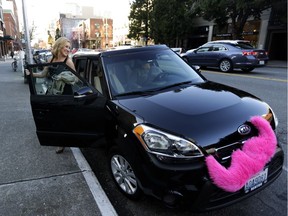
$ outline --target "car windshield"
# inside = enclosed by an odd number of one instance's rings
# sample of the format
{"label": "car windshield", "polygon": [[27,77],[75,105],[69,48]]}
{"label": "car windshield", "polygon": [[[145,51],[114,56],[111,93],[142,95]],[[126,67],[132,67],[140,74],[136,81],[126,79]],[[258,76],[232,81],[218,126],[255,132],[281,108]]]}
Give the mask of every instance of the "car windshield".
{"label": "car windshield", "polygon": [[197,83],[205,81],[192,68],[170,49],[160,50],[152,50],[141,52],[128,52],[124,54],[122,53],[118,55],[112,55],[108,57],[103,57],[105,72],[113,96],[136,95],[149,93],[177,86],[189,83]]}

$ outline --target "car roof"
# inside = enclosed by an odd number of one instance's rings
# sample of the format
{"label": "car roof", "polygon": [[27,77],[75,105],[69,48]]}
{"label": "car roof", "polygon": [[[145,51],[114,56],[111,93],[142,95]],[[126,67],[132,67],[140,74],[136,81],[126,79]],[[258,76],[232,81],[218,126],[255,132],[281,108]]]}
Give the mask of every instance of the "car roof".
{"label": "car roof", "polygon": [[150,46],[133,47],[121,49],[108,50],[101,53],[102,56],[106,56],[117,55],[127,53],[142,52],[144,51],[164,49],[171,49],[168,46],[164,45],[148,45]]}
{"label": "car roof", "polygon": [[151,50],[168,49],[170,50],[170,48],[165,45],[148,45],[150,46],[139,47],[141,46],[136,46],[126,47],[122,49],[118,48],[119,49],[114,49],[108,50],[101,52],[82,52],[76,53],[72,55],[72,58],[85,57],[93,57],[101,54],[101,56],[110,56],[122,54],[130,53],[147,51]]}
{"label": "car roof", "polygon": [[217,40],[215,41],[211,41],[206,43],[206,44],[217,43],[229,43],[233,44],[242,43],[250,43],[250,41],[246,40]]}

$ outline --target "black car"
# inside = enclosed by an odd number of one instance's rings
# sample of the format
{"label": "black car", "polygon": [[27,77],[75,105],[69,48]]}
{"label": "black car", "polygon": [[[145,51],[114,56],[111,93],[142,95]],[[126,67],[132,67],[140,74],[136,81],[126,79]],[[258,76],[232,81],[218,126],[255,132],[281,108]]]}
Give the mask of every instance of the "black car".
{"label": "black car", "polygon": [[[60,80],[62,73],[53,80],[41,79],[29,79],[31,95],[31,104],[37,135],[41,145],[58,146],[99,147],[104,145],[107,150],[109,167],[114,180],[121,192],[131,199],[139,199],[143,193],[158,198],[170,206],[190,206],[195,211],[204,211],[226,206],[258,192],[274,181],[281,174],[283,162],[283,151],[277,143],[274,131],[277,125],[277,119],[270,106],[256,97],[241,90],[206,80],[175,53],[164,45],[106,51],[99,53],[73,55],[76,72],[61,63],[44,64],[45,68],[62,66],[64,74],[74,77],[67,85],[72,85],[73,94],[63,95],[60,88],[54,93],[51,89]],[[30,70],[39,70],[37,65],[29,65]],[[230,176],[230,172],[239,173]],[[245,162],[240,158],[246,156]],[[232,176],[236,177],[230,182]]]}
{"label": "black car", "polygon": [[190,64],[198,65],[204,67],[214,67],[218,68],[223,72],[230,72],[237,68],[245,72],[249,72],[258,67],[262,67],[266,65],[269,59],[266,51],[262,49],[256,49],[251,45],[249,41],[241,40],[220,40],[216,41],[212,41],[205,44],[196,49],[190,50],[185,53],[181,54],[182,58]]}

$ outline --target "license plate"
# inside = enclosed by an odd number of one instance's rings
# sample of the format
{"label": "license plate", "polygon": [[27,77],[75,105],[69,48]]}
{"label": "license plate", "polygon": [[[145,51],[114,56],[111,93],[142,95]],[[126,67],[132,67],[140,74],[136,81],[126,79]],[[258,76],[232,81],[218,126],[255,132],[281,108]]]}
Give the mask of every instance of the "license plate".
{"label": "license plate", "polygon": [[247,193],[256,189],[260,187],[267,182],[268,172],[268,168],[266,168],[266,169],[260,172],[247,181],[244,188],[245,193]]}
{"label": "license plate", "polygon": [[264,65],[265,63],[265,61],[259,61],[260,66],[261,65]]}

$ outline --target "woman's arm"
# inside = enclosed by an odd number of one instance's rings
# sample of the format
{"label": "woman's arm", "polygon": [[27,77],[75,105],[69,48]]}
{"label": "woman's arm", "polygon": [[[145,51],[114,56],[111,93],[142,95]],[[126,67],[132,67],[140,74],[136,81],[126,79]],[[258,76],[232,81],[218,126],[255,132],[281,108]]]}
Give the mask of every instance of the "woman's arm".
{"label": "woman's arm", "polygon": [[32,73],[27,69],[25,69],[25,72],[27,76],[31,74],[33,78],[34,77],[39,78],[43,78],[47,76],[48,72],[48,67],[45,67],[42,72],[38,73],[33,73],[32,71]]}

